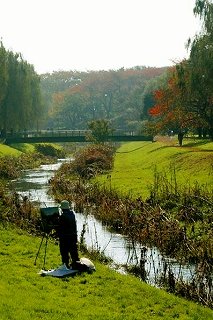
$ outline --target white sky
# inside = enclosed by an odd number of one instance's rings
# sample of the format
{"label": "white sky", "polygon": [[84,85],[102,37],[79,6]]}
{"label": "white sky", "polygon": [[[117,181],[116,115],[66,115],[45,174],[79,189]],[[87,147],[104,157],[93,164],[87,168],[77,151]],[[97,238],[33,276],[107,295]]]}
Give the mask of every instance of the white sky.
{"label": "white sky", "polygon": [[199,29],[199,20],[194,17],[193,12],[195,0],[0,0],[0,36],[6,49],[22,53],[24,59],[29,63],[34,65],[36,72],[41,73],[63,70],[106,70],[132,67],[138,65],[158,67],[172,65],[174,60],[178,61],[188,56],[185,44],[189,37],[193,37]]}

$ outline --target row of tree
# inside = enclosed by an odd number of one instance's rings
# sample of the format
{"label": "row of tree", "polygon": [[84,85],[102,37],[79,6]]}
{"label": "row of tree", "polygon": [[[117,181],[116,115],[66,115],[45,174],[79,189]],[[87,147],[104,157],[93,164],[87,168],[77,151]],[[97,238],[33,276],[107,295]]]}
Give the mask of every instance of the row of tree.
{"label": "row of tree", "polygon": [[38,121],[42,114],[42,103],[40,83],[40,78],[34,70],[33,66],[29,64],[23,59],[21,54],[6,50],[1,41],[0,46],[0,123],[1,135],[5,135],[9,131],[22,131],[33,127],[35,128]]}
{"label": "row of tree", "polygon": [[148,99],[151,95],[153,106],[148,109],[149,118],[148,126],[153,133],[161,132],[176,131],[180,134],[193,129],[197,131],[201,137],[208,135],[213,139],[213,3],[207,0],[197,0],[194,9],[194,14],[200,17],[202,24],[202,30],[200,34],[197,34],[193,40],[189,39],[188,44],[188,48],[190,52],[189,60],[183,60],[174,67],[169,70],[167,82],[162,83],[161,87],[157,88],[154,92],[148,92],[147,97]]}

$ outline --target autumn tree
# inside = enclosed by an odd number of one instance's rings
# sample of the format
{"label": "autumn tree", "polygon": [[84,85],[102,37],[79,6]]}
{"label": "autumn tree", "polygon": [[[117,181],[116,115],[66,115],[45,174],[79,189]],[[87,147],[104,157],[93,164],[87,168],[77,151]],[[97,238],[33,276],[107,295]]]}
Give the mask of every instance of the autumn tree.
{"label": "autumn tree", "polygon": [[154,93],[156,90],[162,89],[166,87],[168,80],[168,73],[167,71],[158,76],[157,76],[148,81],[147,82],[144,89],[142,93],[142,97],[141,114],[141,118],[145,120],[148,119],[149,119],[149,109],[155,104],[155,100]]}
{"label": "autumn tree", "polygon": [[[149,113],[152,117],[153,121],[149,125],[150,128],[154,129],[154,133],[167,133],[170,131],[176,131],[181,137],[188,128],[195,126],[198,120],[196,118],[194,112],[187,111],[188,101],[186,98],[187,93],[185,89],[186,78],[184,81],[184,88],[181,83],[178,72],[178,68],[177,66],[170,69],[169,74],[167,85],[165,88],[159,89],[154,92],[155,105],[151,109],[150,107]],[[182,139],[180,144],[182,146]],[[184,65],[184,62],[181,64]]]}

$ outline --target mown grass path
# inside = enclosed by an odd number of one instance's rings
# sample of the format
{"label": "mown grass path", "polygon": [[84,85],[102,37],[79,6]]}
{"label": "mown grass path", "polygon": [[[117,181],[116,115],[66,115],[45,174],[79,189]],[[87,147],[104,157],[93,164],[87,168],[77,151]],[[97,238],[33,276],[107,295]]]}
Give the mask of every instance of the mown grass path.
{"label": "mown grass path", "polygon": [[[68,278],[60,279],[48,277],[42,277],[37,274],[42,265],[43,253],[40,254],[36,266],[34,266],[34,261],[41,239],[9,226],[0,224],[0,268],[1,272],[0,283],[0,320],[27,320],[40,319],[63,320],[78,319],[123,320],[128,319],[143,320],[156,319],[209,320],[213,318],[213,311],[209,309],[183,299],[174,296],[163,291],[149,286],[137,279],[131,276],[126,276],[119,274],[105,266],[95,261],[97,270],[92,274],[83,274]],[[57,246],[52,242],[48,242],[46,268],[59,266],[60,262],[59,251]]]}

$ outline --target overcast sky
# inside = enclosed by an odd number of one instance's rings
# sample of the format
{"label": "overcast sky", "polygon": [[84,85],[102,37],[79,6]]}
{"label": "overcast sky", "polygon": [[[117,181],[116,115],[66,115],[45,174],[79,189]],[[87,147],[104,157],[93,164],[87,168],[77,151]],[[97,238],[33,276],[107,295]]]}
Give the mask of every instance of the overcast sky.
{"label": "overcast sky", "polygon": [[178,61],[188,56],[185,46],[187,39],[194,36],[199,29],[199,20],[194,17],[193,12],[195,0],[0,0],[0,36],[6,49],[22,53],[24,59],[29,63],[34,65],[36,72],[41,73],[63,70],[106,70],[132,67],[138,65],[151,66],[155,67],[172,65],[174,61]]}

